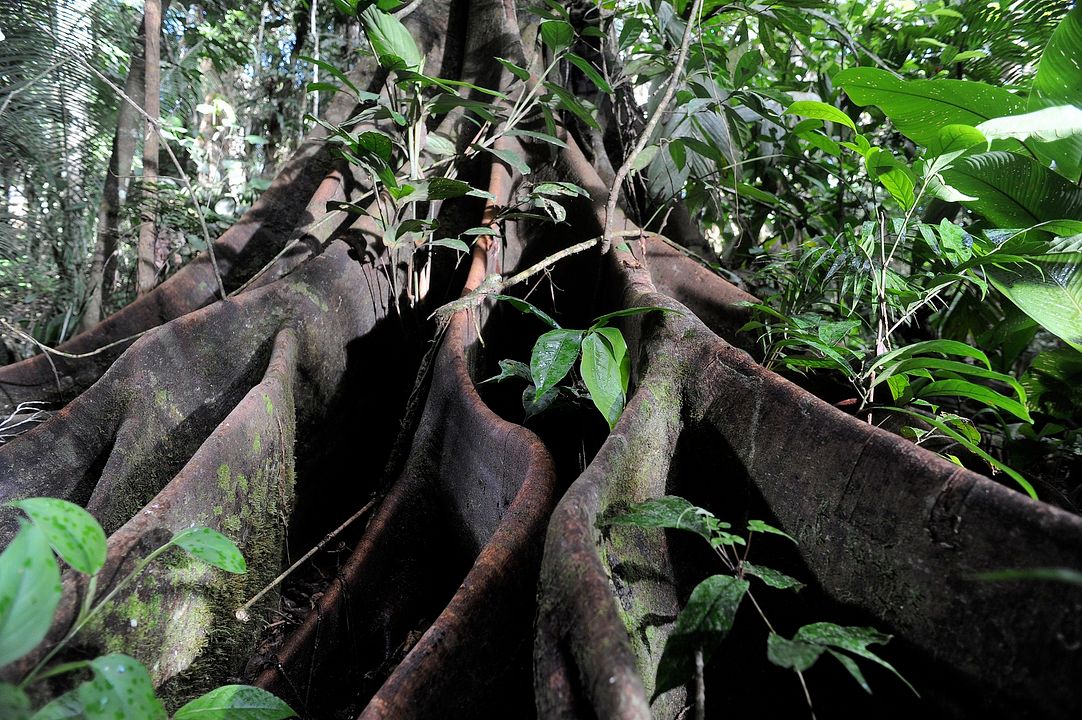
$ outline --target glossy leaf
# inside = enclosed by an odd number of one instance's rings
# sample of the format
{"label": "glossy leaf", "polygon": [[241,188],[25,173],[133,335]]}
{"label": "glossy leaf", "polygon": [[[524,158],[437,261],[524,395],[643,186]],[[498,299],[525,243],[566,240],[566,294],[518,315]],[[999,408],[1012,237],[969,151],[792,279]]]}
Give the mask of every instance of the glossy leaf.
{"label": "glossy leaf", "polygon": [[495,299],[506,302],[519,311],[536,316],[552,328],[555,329],[560,329],[560,325],[548,314],[527,301],[507,295],[496,295]]}
{"label": "glossy leaf", "polygon": [[868,649],[869,645],[887,643],[892,637],[872,628],[866,627],[841,626],[831,623],[821,622],[805,626],[799,629],[793,639],[843,650],[878,664],[893,673],[915,693],[913,688],[893,666]]}
{"label": "glossy leaf", "polygon": [[572,368],[579,355],[583,331],[576,330],[554,329],[543,334],[534,345],[530,363],[531,374],[535,385],[535,401],[561,381]]}
{"label": "glossy leaf", "polygon": [[839,662],[867,693],[871,694],[871,689],[857,663],[849,656],[835,650],[828,648],[827,652]]}
{"label": "glossy leaf", "polygon": [[[1034,79],[1029,101],[1029,109],[1034,110],[1041,108],[1068,105],[1078,108],[1082,107],[1082,63],[1079,59],[1079,50],[1082,46],[1082,6],[1075,6],[1058,25],[1043,52]],[[1042,148],[1043,152],[1054,160],[1058,171],[1073,180],[1078,179],[1082,168],[1082,135],[1077,135],[1046,145]]]}
{"label": "glossy leaf", "polygon": [[770,587],[778,589],[794,589],[798,590],[804,587],[804,584],[793,578],[781,572],[768,567],[760,566],[745,562],[742,565],[744,575],[750,575],[758,578]]}
{"label": "glossy leaf", "polygon": [[403,24],[394,16],[379,10],[371,5],[359,14],[364,25],[366,34],[380,64],[393,69],[401,67],[409,70],[420,71],[423,59],[415,41]]}
{"label": "glossy leaf", "polygon": [[224,535],[210,528],[203,527],[187,529],[177,534],[170,542],[195,557],[214,566],[231,573],[242,574],[247,571],[245,559],[233,541]]}
{"label": "glossy leaf", "polygon": [[888,71],[876,68],[861,67],[845,70],[834,77],[834,84],[844,89],[854,103],[862,106],[875,105],[885,113],[900,132],[924,147],[930,147],[936,142],[939,129],[948,125],[959,124],[975,126],[986,120],[1007,115],[1017,114],[1024,111],[1024,101],[1004,89],[973,81],[941,79],[904,81]]}
{"label": "glossy leaf", "polygon": [[42,497],[15,501],[10,504],[24,511],[38,528],[42,531],[55,552],[75,570],[88,575],[96,574],[105,564],[107,549],[107,540],[103,529],[94,517],[82,507],[61,499]]}
{"label": "glossy leaf", "polygon": [[991,407],[1000,409],[1010,413],[1025,422],[1030,423],[1032,419],[1024,403],[1009,398],[989,388],[962,379],[948,379],[946,380],[937,380],[923,387],[918,391],[916,396],[923,398],[946,397],[962,397],[974,400]]}
{"label": "glossy leaf", "polygon": [[173,720],[282,720],[297,715],[287,704],[271,693],[259,688],[245,685],[227,685],[213,690],[186,704],[175,713]]}
{"label": "glossy leaf", "polygon": [[988,274],[995,287],[1038,323],[1077,350],[1082,352],[1082,253],[1049,256],[1031,263],[1016,264],[1006,267],[989,269]]}
{"label": "glossy leaf", "polygon": [[914,343],[883,354],[876,358],[871,364],[870,368],[890,368],[893,364],[918,355],[936,353],[977,359],[990,369],[991,365],[984,352],[965,343],[946,339],[938,339]]}
{"label": "glossy leaf", "polygon": [[606,341],[620,370],[621,388],[625,396],[629,388],[630,376],[630,357],[625,339],[619,329],[611,327],[601,327],[593,331],[599,335]]}
{"label": "glossy leaf", "polygon": [[704,663],[708,662],[713,653],[725,638],[731,627],[741,601],[749,587],[748,582],[726,575],[714,575],[701,582],[692,592],[687,604],[677,618],[674,630],[666,642],[658,666],[654,692],[654,697],[686,683],[695,674],[695,652],[701,649]]}
{"label": "glossy leaf", "polygon": [[0,555],[0,667],[18,659],[36,647],[44,638],[52,622],[54,613],[61,596],[60,571],[46,536],[37,526],[20,519],[20,529],[6,549]]}
{"label": "glossy leaf", "polygon": [[89,663],[95,676],[77,688],[78,699],[82,703],[87,720],[116,720],[120,718],[139,718],[143,720],[166,720],[166,713],[161,701],[157,698],[149,675],[143,665],[133,658],[122,654],[111,654],[96,658]]}
{"label": "glossy leaf", "polygon": [[1006,116],[982,122],[975,129],[979,131],[989,140],[1011,138],[1023,141],[1033,139],[1044,142],[1051,142],[1071,138],[1082,133],[1082,109],[1069,105],[1060,105],[1033,111],[1019,115]]}
{"label": "glossy leaf", "polygon": [[494,382],[500,382],[506,379],[515,378],[523,379],[528,382],[532,383],[532,377],[528,366],[521,362],[508,359],[499,361],[500,374],[496,375],[481,382],[483,383]]}
{"label": "glossy leaf", "polygon": [[580,373],[589,392],[591,400],[605,419],[610,429],[613,429],[622,412],[625,400],[620,362],[615,356],[611,347],[598,333],[589,333],[582,339],[581,352]]}

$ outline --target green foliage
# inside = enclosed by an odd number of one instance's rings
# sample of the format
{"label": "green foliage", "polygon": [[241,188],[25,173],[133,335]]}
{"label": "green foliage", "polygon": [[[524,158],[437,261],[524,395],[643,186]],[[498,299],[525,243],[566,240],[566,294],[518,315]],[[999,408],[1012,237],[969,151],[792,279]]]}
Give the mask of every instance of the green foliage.
{"label": "green foliage", "polygon": [[[169,548],[176,546],[194,557],[230,573],[245,573],[246,564],[238,548],[228,538],[209,528],[191,528],[174,535],[172,539],[137,562],[133,572],[116,582],[105,597],[95,597],[98,575],[105,563],[107,546],[103,529],[89,513],[67,501],[51,498],[30,498],[9,503],[25,512],[31,521],[20,520],[20,529],[0,557],[0,667],[16,661],[35,649],[45,637],[62,594],[57,555],[77,572],[89,576],[85,598],[72,627],[21,680],[20,685],[0,684],[0,713],[4,718],[41,720],[138,718],[166,720],[166,713],[147,672],[139,662],[121,653],[49,666],[49,662],[149,564]],[[176,720],[278,720],[296,715],[288,706],[268,692],[253,687],[233,685],[216,689],[190,702],[176,713]],[[46,677],[90,671],[91,677],[32,713],[25,688]]]}
{"label": "green foliage", "polygon": [[[627,510],[598,519],[598,527],[629,526],[647,529],[671,529],[691,532],[706,540],[730,573],[710,576],[695,587],[677,619],[659,660],[653,698],[685,684],[696,676],[697,654],[705,666],[730,631],[745,594],[754,598],[748,577],[756,577],[769,589],[799,591],[805,585],[790,576],[775,569],[750,563],[747,559],[752,534],[760,533],[782,537],[796,543],[787,533],[761,520],[753,519],[747,522],[747,540],[730,532],[731,524],[720,521],[710,512],[678,496],[664,496],[630,506]],[[891,665],[867,648],[872,644],[884,644],[891,638],[870,628],[848,627],[822,622],[801,627],[791,640],[777,634],[757,601],[752,605],[768,628],[767,657],[772,663],[801,673],[811,668],[825,651],[836,658],[867,692],[872,692],[855,661],[841,651],[886,667],[909,685]],[[736,552],[737,546],[745,548],[742,555]]]}

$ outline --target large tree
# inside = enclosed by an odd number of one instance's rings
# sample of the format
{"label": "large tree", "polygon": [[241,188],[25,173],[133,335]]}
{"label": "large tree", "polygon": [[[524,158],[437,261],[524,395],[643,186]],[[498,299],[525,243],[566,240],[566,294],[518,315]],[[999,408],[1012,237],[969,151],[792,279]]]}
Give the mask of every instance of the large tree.
{"label": "large tree", "polygon": [[[364,58],[348,77],[363,93],[338,93],[305,143],[251,210],[196,261],[129,306],[55,351],[0,369],[0,406],[46,400],[60,408],[48,422],[0,447],[0,499],[55,496],[85,505],[110,533],[105,587],[170,535],[196,523],[235,538],[249,562],[248,574],[230,577],[176,557],[154,566],[77,640],[76,654],[122,649],[146,663],[155,681],[177,700],[241,674],[281,695],[306,717],[518,716],[567,717],[680,717],[706,695],[711,711],[791,712],[806,703],[799,678],[766,660],[766,632],[746,602],[728,642],[717,624],[675,621],[695,585],[724,567],[681,535],[604,522],[630,503],[681,494],[739,528],[761,517],[797,540],[758,534],[751,552],[811,585],[797,601],[755,596],[781,636],[817,620],[874,627],[900,636],[885,653],[922,693],[919,700],[896,681],[869,672],[876,696],[840,692],[850,663],[807,675],[819,711],[1060,716],[1080,707],[1079,591],[1055,585],[975,581],[980,571],[1011,567],[1078,566],[1082,558],[1082,519],[1026,497],[833,407],[764,369],[741,348],[747,296],[646,228],[641,202],[608,203],[647,121],[625,87],[612,96],[596,90],[581,64],[564,62],[556,72],[571,100],[537,82],[562,42],[616,78],[615,55],[594,13],[571,12],[575,35],[538,42],[537,16],[507,0],[428,0],[402,14],[429,76],[470,84],[435,89],[462,98],[418,128],[450,141],[457,176],[485,193],[429,192],[412,210],[438,222],[441,238],[480,228],[466,263],[456,263],[454,247],[416,249],[376,223],[391,194],[371,163],[347,162],[331,130],[362,114],[348,132],[399,132],[388,113],[365,113],[377,95],[389,103],[406,90],[412,58]],[[616,320],[627,342],[631,381],[625,409],[610,432],[600,415],[553,408],[522,426],[517,387],[480,383],[507,357],[526,357],[545,325],[493,296],[526,289],[508,282],[519,272],[544,289],[530,298],[568,327],[586,327],[601,314],[641,306],[667,309]],[[367,516],[344,535],[353,549],[340,565],[327,555],[286,602],[274,591],[239,616],[234,612],[326,533],[371,503]],[[475,147],[508,116],[481,88],[507,88],[550,92],[553,129],[536,115],[480,152]],[[689,661],[714,659],[691,681],[652,698],[666,645]],[[284,638],[270,629],[321,572],[325,579]],[[67,631],[86,587],[73,575],[53,635]],[[558,212],[529,192],[543,182],[573,182]],[[557,225],[504,213],[527,197],[559,216]],[[403,160],[403,181],[420,182],[420,149],[435,147],[415,135]],[[686,214],[676,213],[664,233],[685,246],[699,242]],[[576,96],[596,105],[600,123],[582,115]],[[679,74],[682,36],[671,40],[674,69]],[[218,272],[229,297],[218,297]]]}

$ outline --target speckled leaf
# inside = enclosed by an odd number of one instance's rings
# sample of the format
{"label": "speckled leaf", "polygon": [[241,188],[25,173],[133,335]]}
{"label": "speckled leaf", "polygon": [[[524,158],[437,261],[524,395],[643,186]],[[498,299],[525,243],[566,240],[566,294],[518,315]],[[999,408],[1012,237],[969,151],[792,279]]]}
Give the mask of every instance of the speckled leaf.
{"label": "speckled leaf", "polygon": [[[666,528],[686,530],[698,534],[709,541],[713,537],[712,522],[714,516],[708,511],[694,505],[684,498],[677,496],[664,496],[633,505],[627,512],[607,520],[603,524],[630,525],[647,528]],[[728,528],[727,523],[718,526]]]}
{"label": "speckled leaf", "polygon": [[171,542],[195,557],[230,573],[241,574],[247,571],[245,559],[237,547],[230,539],[218,532],[209,528],[191,528],[180,533],[173,538]]}
{"label": "speckled leaf", "polygon": [[886,644],[892,637],[869,627],[838,626],[832,623],[821,622],[807,625],[799,629],[793,639],[843,650],[876,663],[892,672],[916,694],[915,690],[893,666],[868,649],[869,644]]}
{"label": "speckled leaf", "polygon": [[259,688],[243,685],[228,685],[213,690],[183,706],[175,714],[173,720],[281,720],[297,715],[288,705],[274,695]]}
{"label": "speckled leaf", "polygon": [[61,596],[60,571],[45,534],[36,526],[20,519],[20,530],[0,556],[0,667],[23,656],[41,642],[51,625],[54,612]]}
{"label": "speckled leaf", "polygon": [[112,654],[95,658],[90,664],[94,674],[93,679],[82,684],[77,690],[78,697],[83,705],[87,720],[113,720],[135,718],[142,720],[165,720],[167,716],[161,701],[156,697],[150,677],[143,665],[133,658],[122,654]]}
{"label": "speckled leaf", "polygon": [[731,627],[740,603],[748,588],[748,582],[726,575],[714,575],[701,582],[692,592],[687,604],[678,617],[674,630],[666,642],[658,667],[654,693],[654,697],[685,683],[695,674],[695,651],[701,649],[704,663],[709,662],[710,657],[724,639]]}
{"label": "speckled leaf", "polygon": [[797,640],[790,640],[771,632],[768,638],[767,649],[767,657],[770,662],[781,667],[802,672],[812,666],[826,649],[821,646]]}
{"label": "speckled leaf", "polygon": [[768,586],[779,589],[794,589],[798,590],[804,587],[804,584],[792,577],[771,568],[760,566],[745,562],[742,567],[745,574],[754,576],[760,579]]}
{"label": "speckled leaf", "polygon": [[90,575],[97,573],[105,563],[107,551],[107,540],[103,529],[93,516],[82,507],[61,499],[40,497],[24,499],[10,504],[24,511],[44,534],[55,552],[75,570]]}

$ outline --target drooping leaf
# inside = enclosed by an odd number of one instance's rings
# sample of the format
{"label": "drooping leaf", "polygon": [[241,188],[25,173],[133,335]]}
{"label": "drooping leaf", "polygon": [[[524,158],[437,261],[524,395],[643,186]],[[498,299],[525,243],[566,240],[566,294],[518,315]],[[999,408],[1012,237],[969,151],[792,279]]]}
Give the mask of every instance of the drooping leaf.
{"label": "drooping leaf", "polygon": [[579,355],[582,338],[582,330],[553,329],[543,334],[534,345],[530,363],[531,374],[535,385],[535,401],[561,381],[572,368]]}
{"label": "drooping leaf", "polygon": [[186,704],[175,713],[173,720],[283,720],[297,715],[290,707],[275,695],[260,688],[243,685],[227,685],[213,690]]}
{"label": "drooping leaf", "polygon": [[767,656],[769,661],[777,666],[801,672],[811,668],[825,650],[822,646],[797,640],[789,640],[773,632],[768,635],[767,646]]}
{"label": "drooping leaf", "polygon": [[666,528],[686,530],[698,534],[707,540],[711,540],[713,526],[717,521],[709,511],[694,505],[684,498],[677,496],[663,496],[658,498],[635,504],[622,514],[607,519],[601,524],[610,525],[630,525],[646,528]]}
{"label": "drooping leaf", "polygon": [[692,592],[687,604],[677,618],[674,630],[666,642],[659,662],[653,696],[656,697],[687,682],[695,674],[695,652],[701,650],[704,663],[708,662],[713,653],[725,638],[731,627],[741,601],[749,587],[748,582],[726,575],[714,575],[701,582]]}
{"label": "drooping leaf", "polygon": [[622,317],[626,317],[656,312],[680,314],[680,311],[669,308],[658,306],[638,306],[636,307],[626,308],[602,315],[596,318],[591,326],[590,330],[595,330],[608,324],[611,320]]}
{"label": "drooping leaf", "polygon": [[629,388],[630,374],[630,358],[625,340],[619,329],[611,327],[603,327],[593,330],[606,341],[620,370],[621,388],[625,396]]}
{"label": "drooping leaf", "polygon": [[868,649],[868,645],[882,645],[888,643],[892,637],[869,627],[840,626],[832,623],[821,622],[804,626],[797,631],[793,639],[828,647],[841,649],[880,665],[893,673],[917,695],[916,691],[910,684],[893,666]]}
{"label": "drooping leaf", "polygon": [[187,529],[175,535],[170,542],[193,556],[218,568],[234,574],[242,574],[247,572],[246,561],[237,546],[226,536],[210,528],[203,527]]}
{"label": "drooping leaf", "polygon": [[975,126],[988,119],[1024,112],[1025,105],[1022,100],[1004,89],[973,81],[944,79],[928,80],[902,80],[886,70],[867,67],[846,69],[834,77],[834,84],[843,88],[855,103],[862,106],[875,105],[885,113],[900,132],[924,147],[931,147],[936,141],[940,128],[956,124]]}
{"label": "drooping leaf", "polygon": [[559,101],[561,107],[569,111],[585,123],[589,127],[599,130],[600,126],[590,110],[573,94],[557,84],[546,81],[542,85],[555,95]]}
{"label": "drooping leaf", "polygon": [[1082,351],[1082,252],[1059,255],[1050,255],[1030,263],[1016,264],[1000,268],[990,268],[987,273],[994,286],[1029,316],[1077,350]]}
{"label": "drooping leaf", "polygon": [[573,53],[568,53],[565,57],[570,62],[581,70],[600,91],[607,93],[612,93],[612,88],[608,82],[597,69],[592,66],[587,60]]}
{"label": "drooping leaf", "polygon": [[46,536],[37,526],[20,519],[20,529],[0,557],[0,667],[20,658],[39,644],[45,636],[52,622],[54,613],[61,596],[60,572]]}
{"label": "drooping leaf", "polygon": [[591,400],[605,419],[610,429],[614,427],[622,412],[625,400],[620,364],[608,343],[598,333],[589,333],[582,339],[580,372],[590,395]]}
{"label": "drooping leaf", "polygon": [[870,368],[890,368],[894,364],[918,355],[923,355],[934,353],[973,358],[983,363],[990,370],[991,365],[986,354],[980,350],[960,341],[944,339],[937,339],[913,343],[883,354],[871,362]]}
{"label": "drooping leaf", "polygon": [[[1065,105],[1074,106],[1076,110],[1082,106],[1082,64],[1079,60],[1079,50],[1082,46],[1082,6],[1076,5],[1058,25],[1043,52],[1034,79],[1029,101],[1029,110]],[[1042,151],[1056,162],[1056,170],[1072,180],[1077,180],[1082,170],[1082,135],[1075,135],[1044,146]]]}
{"label": "drooping leaf", "polygon": [[794,538],[787,533],[761,520],[755,519],[751,519],[747,521],[747,530],[750,532],[756,532],[777,535],[785,538],[796,544],[797,542]]}
{"label": "drooping leaf", "polygon": [[532,377],[528,366],[521,362],[509,359],[499,361],[500,374],[496,375],[481,382],[483,383],[494,382],[500,382],[506,379],[513,378],[518,378],[526,381],[532,383]]}
{"label": "drooping leaf", "polygon": [[510,61],[500,57],[494,57],[497,61],[516,77],[521,80],[526,81],[531,77],[529,71],[521,67]]}
{"label": "drooping leaf", "polygon": [[139,718],[143,720],[166,720],[166,713],[161,701],[157,698],[149,675],[143,665],[133,658],[122,654],[109,654],[95,659],[90,662],[94,675],[93,679],[80,685],[77,690],[78,699],[82,703],[87,720],[116,720],[120,718]]}
{"label": "drooping leaf", "polygon": [[527,175],[531,173],[531,168],[519,154],[513,151],[504,149],[487,147],[483,148],[511,167],[518,171],[523,175]]}
{"label": "drooping leaf", "polygon": [[502,295],[496,295],[495,299],[506,302],[519,311],[536,316],[552,328],[559,330],[561,326],[548,314],[527,301],[512,296]]}
{"label": "drooping leaf", "polygon": [[94,517],[82,507],[61,499],[42,497],[15,501],[10,504],[24,511],[44,534],[55,552],[75,570],[88,575],[96,574],[106,562],[107,542],[104,531]]}
{"label": "drooping leaf", "polygon": [[867,693],[871,694],[871,689],[858,665],[855,660],[848,656],[833,649],[828,648],[828,653],[837,660]]}
{"label": "drooping leaf", "polygon": [[359,14],[364,25],[366,34],[380,64],[391,69],[402,68],[419,72],[422,66],[423,58],[413,38],[403,24],[392,15],[382,11],[371,5]]}
{"label": "drooping leaf", "polygon": [[1009,398],[985,386],[960,379],[948,379],[946,380],[937,380],[924,386],[918,391],[916,396],[923,398],[946,397],[962,397],[972,399],[991,407],[1007,411],[1027,423],[1033,422],[1024,403]]}

